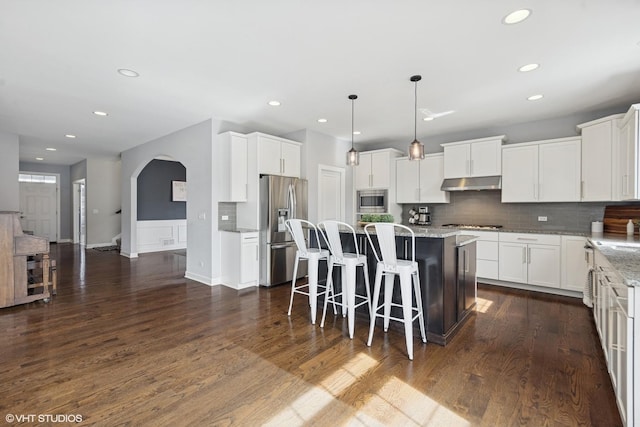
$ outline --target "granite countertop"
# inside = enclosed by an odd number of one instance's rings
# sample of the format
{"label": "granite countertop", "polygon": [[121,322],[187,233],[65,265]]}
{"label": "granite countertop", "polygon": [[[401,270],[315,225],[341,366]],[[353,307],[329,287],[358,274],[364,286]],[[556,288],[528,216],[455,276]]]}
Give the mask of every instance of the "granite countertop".
{"label": "granite countertop", "polygon": [[640,238],[636,236],[633,237],[629,236],[598,233],[590,236],[589,240],[607,259],[629,286],[640,287]]}
{"label": "granite countertop", "polygon": [[[416,237],[443,238],[459,235],[459,229],[449,228],[442,228],[422,226],[421,227],[413,226],[412,225],[411,229],[414,233]],[[412,235],[409,232],[399,228],[396,228],[396,235],[401,236],[408,236]],[[356,225],[354,227],[356,234],[364,234],[364,227],[360,225]],[[369,229],[375,233],[374,227],[373,230]]]}
{"label": "granite countertop", "polygon": [[259,230],[244,228],[239,228],[235,227],[237,228],[219,229],[219,231],[220,231],[236,233],[257,233],[260,231]]}

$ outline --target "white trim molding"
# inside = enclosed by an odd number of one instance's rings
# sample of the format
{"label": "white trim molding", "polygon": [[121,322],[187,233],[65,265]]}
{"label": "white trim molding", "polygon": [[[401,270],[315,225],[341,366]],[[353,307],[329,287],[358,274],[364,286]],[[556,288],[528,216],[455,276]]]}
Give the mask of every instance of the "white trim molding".
{"label": "white trim molding", "polygon": [[137,221],[136,225],[137,231],[137,253],[143,253],[154,252],[187,248],[187,219],[179,220],[161,220]]}

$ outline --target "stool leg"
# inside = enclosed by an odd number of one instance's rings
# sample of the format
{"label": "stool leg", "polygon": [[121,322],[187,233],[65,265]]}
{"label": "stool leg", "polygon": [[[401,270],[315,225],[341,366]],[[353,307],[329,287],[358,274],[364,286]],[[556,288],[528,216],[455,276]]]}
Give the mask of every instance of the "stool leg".
{"label": "stool leg", "polygon": [[379,298],[380,290],[382,279],[382,271],[380,267],[377,267],[376,271],[376,275],[374,285],[374,293],[372,303],[375,308],[374,312],[370,319],[370,323],[369,334],[367,344],[367,346],[371,346],[376,317],[378,316],[377,313],[379,307],[377,306]]}
{"label": "stool leg", "polygon": [[347,313],[348,302],[347,298],[348,294],[346,291],[348,276],[345,265],[341,265],[341,270],[340,268],[341,276],[341,293],[342,313],[343,317],[346,317]]}
{"label": "stool leg", "polygon": [[424,313],[421,294],[420,281],[418,272],[417,271],[412,274],[414,287],[416,298],[419,317],[418,319],[420,324],[421,337],[423,343],[426,343],[427,341],[425,330]]}
{"label": "stool leg", "polygon": [[312,324],[315,324],[316,319],[317,301],[317,288],[318,266],[318,259],[311,256],[308,260],[308,271],[309,301],[311,309],[311,318]]}
{"label": "stool leg", "polygon": [[412,326],[413,308],[412,298],[413,294],[412,289],[412,280],[410,272],[403,272],[400,276],[400,281],[402,305],[404,324],[406,345],[408,354],[410,360],[413,360],[413,330]]}
{"label": "stool leg", "polygon": [[296,288],[296,279],[298,267],[299,259],[299,255],[297,252],[296,254],[294,266],[292,282],[292,287],[291,292],[290,303],[288,311],[288,316],[292,315],[291,314],[292,307],[294,295]]}
{"label": "stool leg", "polygon": [[387,332],[389,327],[390,319],[391,307],[393,291],[395,276],[394,274],[385,274],[385,282],[384,305],[384,331]]}
{"label": "stool leg", "polygon": [[368,307],[369,311],[370,319],[373,315],[372,308],[372,302],[370,292],[369,273],[368,266],[366,261],[365,259],[363,266],[363,272],[365,283],[367,298]]}
{"label": "stool leg", "polygon": [[356,266],[353,264],[349,264],[346,268],[346,282],[343,282],[343,293],[346,289],[347,298],[346,298],[348,314],[348,319],[349,335],[350,339],[353,339],[355,322],[355,310],[356,276]]}
{"label": "stool leg", "polygon": [[[333,273],[333,260],[329,258],[328,265],[327,277],[326,286],[323,313],[321,321],[320,327],[324,327],[325,320],[327,307],[329,298],[331,297],[334,308],[334,316],[335,314],[335,291],[333,288],[332,271]],[[331,293],[331,296],[328,294]]]}

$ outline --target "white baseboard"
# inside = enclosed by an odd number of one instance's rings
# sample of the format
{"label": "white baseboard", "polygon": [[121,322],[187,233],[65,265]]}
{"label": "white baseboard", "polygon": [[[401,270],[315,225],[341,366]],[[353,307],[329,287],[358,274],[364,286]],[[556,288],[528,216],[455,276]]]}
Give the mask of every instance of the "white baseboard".
{"label": "white baseboard", "polygon": [[199,282],[209,286],[213,286],[220,285],[222,284],[220,278],[218,277],[212,278],[208,277],[195,273],[187,271],[186,270],[184,278],[185,276],[185,278]]}
{"label": "white baseboard", "polygon": [[129,253],[122,251],[121,250],[120,255],[129,258],[138,258],[138,253],[134,252],[133,253]]}
{"label": "white baseboard", "polygon": [[105,243],[89,244],[86,245],[86,249],[91,249],[100,247],[104,247],[113,246],[113,245],[110,241],[109,243]]}

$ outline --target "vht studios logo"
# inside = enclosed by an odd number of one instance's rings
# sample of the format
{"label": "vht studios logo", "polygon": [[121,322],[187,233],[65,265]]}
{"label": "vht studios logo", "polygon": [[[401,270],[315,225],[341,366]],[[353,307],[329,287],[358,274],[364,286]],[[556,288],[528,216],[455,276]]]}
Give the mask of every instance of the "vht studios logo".
{"label": "vht studios logo", "polygon": [[7,414],[5,417],[5,421],[9,423],[40,422],[38,423],[79,423],[83,421],[82,415],[78,414]]}

